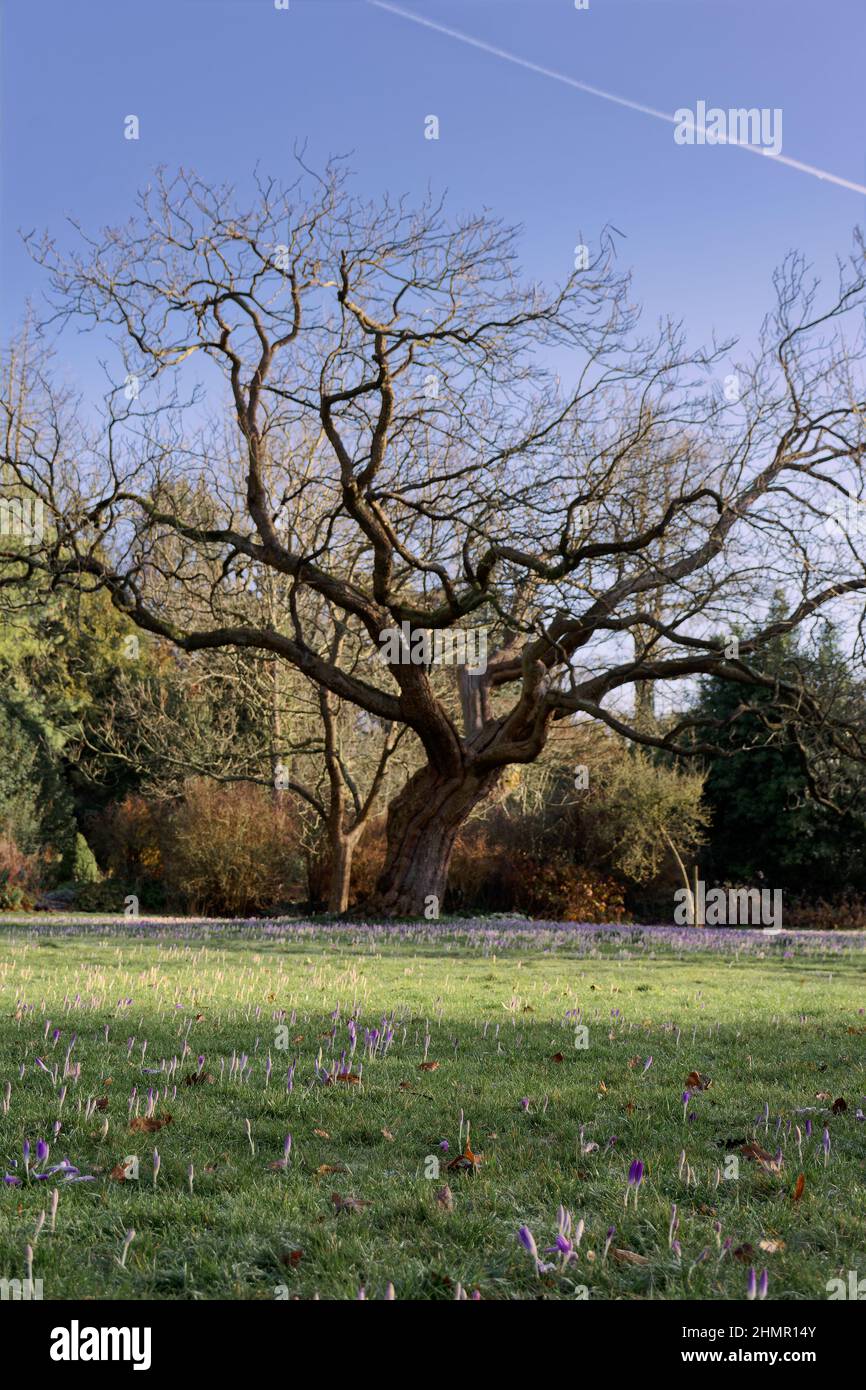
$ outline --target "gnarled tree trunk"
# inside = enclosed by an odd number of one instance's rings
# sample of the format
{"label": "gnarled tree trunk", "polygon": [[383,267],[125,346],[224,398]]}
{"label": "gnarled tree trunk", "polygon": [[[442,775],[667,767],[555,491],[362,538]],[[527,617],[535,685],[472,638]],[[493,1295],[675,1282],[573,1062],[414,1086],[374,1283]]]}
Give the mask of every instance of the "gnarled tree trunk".
{"label": "gnarled tree trunk", "polygon": [[449,864],[456,835],[471,812],[491,791],[500,775],[500,768],[475,774],[470,768],[461,776],[444,777],[429,765],[420,769],[391,803],[388,810],[386,859],[374,893],[367,905],[367,910],[389,916],[437,917],[444,899]]}

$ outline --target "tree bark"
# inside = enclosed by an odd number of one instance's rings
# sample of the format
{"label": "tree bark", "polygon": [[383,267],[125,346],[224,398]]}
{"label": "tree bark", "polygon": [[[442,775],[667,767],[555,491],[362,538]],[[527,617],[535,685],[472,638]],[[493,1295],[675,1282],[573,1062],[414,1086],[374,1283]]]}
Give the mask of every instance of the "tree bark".
{"label": "tree bark", "polygon": [[500,768],[479,773],[468,770],[460,777],[444,777],[428,764],[416,773],[389,806],[387,820],[387,846],[385,863],[374,893],[366,905],[366,910],[388,916],[403,917],[438,916],[444,899],[449,865],[456,835],[472,811],[490,792],[501,775]]}
{"label": "tree bark", "polygon": [[328,912],[341,914],[347,911],[351,884],[351,876],[354,851],[360,832],[332,828],[329,838],[330,842],[328,889]]}

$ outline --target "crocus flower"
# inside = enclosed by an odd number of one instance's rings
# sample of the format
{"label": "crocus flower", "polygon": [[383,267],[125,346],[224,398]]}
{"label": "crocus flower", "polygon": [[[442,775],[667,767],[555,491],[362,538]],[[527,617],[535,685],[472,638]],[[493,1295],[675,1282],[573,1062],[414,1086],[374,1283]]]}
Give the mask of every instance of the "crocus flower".
{"label": "crocus flower", "polygon": [[749,1301],[754,1301],[757,1291],[757,1279],[754,1267],[750,1267],[748,1275],[746,1296]]}
{"label": "crocus flower", "polygon": [[643,1180],[644,1172],[644,1164],[639,1160],[634,1160],[630,1167],[628,1177],[628,1183],[625,1194],[625,1205],[627,1208],[630,1194],[629,1189],[634,1187],[635,1203],[635,1208],[637,1207],[639,1188]]}
{"label": "crocus flower", "polygon": [[765,1300],[768,1290],[768,1271],[765,1267],[761,1274],[758,1285],[758,1300]]}
{"label": "crocus flower", "polygon": [[130,1245],[136,1234],[134,1228],[127,1231],[123,1242],[121,1258],[119,1262],[121,1267],[125,1267],[126,1259]]}

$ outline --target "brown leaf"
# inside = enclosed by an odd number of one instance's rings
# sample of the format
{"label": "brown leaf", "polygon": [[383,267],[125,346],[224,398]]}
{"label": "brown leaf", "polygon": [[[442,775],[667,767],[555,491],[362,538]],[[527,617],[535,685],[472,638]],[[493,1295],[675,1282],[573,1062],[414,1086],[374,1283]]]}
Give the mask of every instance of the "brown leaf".
{"label": "brown leaf", "polygon": [[801,1172],[798,1177],[792,1195],[792,1199],[795,1203],[800,1201],[803,1195],[805,1187],[805,1175]]}
{"label": "brown leaf", "polygon": [[733,1257],[745,1264],[751,1264],[755,1256],[755,1249],[751,1243],[745,1242],[732,1251]]}
{"label": "brown leaf", "polygon": [[395,1142],[395,1136],[391,1133],[387,1127],[383,1127],[381,1131],[382,1134],[385,1139],[391,1142]]}
{"label": "brown leaf", "polygon": [[786,1248],[785,1240],[764,1238],[759,1241],[759,1249],[769,1254],[779,1253]]}
{"label": "brown leaf", "polygon": [[712,1081],[710,1078],[705,1078],[696,1070],[692,1070],[686,1079],[686,1089],[693,1091],[704,1091],[710,1088]]}
{"label": "brown leaf", "polygon": [[118,1181],[125,1181],[129,1180],[129,1169],[131,1165],[123,1163],[118,1163],[111,1171],[109,1175],[110,1179]]}
{"label": "brown leaf", "polygon": [[99,1097],[95,1103],[95,1109],[99,1111],[104,1111],[108,1109],[109,1101],[107,1097]]}
{"label": "brown leaf", "polygon": [[564,1060],[564,1056],[560,1051],[552,1056],[551,1061],[558,1063],[562,1063]]}
{"label": "brown leaf", "polygon": [[292,1040],[292,1044],[298,1044],[302,1043],[305,1039],[305,1035],[300,1034],[295,1036]]}
{"label": "brown leaf", "polygon": [[171,1114],[163,1114],[161,1117],[146,1117],[138,1116],[133,1119],[129,1127],[132,1132],[145,1132],[150,1133],[157,1132],[163,1127],[173,1122]]}
{"label": "brown leaf", "polygon": [[332,1084],[337,1082],[349,1085],[356,1085],[360,1084],[361,1080],[360,1076],[350,1072],[344,1072],[336,1074],[333,1078],[329,1078],[327,1084]]}
{"label": "brown leaf", "polygon": [[302,1259],[304,1254],[303,1250],[293,1250],[288,1252],[284,1252],[280,1257],[280,1261],[285,1267],[296,1268]]}
{"label": "brown leaf", "polygon": [[326,1164],[322,1163],[316,1171],[318,1176],[324,1176],[336,1173],[347,1172],[345,1166],[341,1164]]}
{"label": "brown leaf", "polygon": [[215,1079],[213,1075],[207,1072],[195,1072],[187,1075],[184,1079],[184,1085],[191,1086],[206,1084],[215,1084]]}
{"label": "brown leaf", "polygon": [[846,1112],[848,1108],[847,1103],[844,1098],[840,1096],[833,1103],[831,1108],[834,1115]]}
{"label": "brown leaf", "polygon": [[612,1248],[610,1253],[614,1259],[621,1263],[636,1265],[647,1265],[649,1262],[648,1258],[630,1250],[622,1249]]}
{"label": "brown leaf", "polygon": [[370,1201],[355,1198],[351,1196],[343,1197],[337,1192],[331,1193],[331,1200],[337,1212],[346,1211],[360,1211],[372,1205]]}
{"label": "brown leaf", "polygon": [[754,1140],[743,1145],[741,1149],[743,1156],[760,1162],[772,1161],[772,1155],[764,1149]]}
{"label": "brown leaf", "polygon": [[438,1061],[426,1061],[419,1064],[419,1069],[429,1072],[435,1071],[439,1068],[440,1064]]}
{"label": "brown leaf", "polygon": [[436,1192],[435,1197],[436,1202],[445,1210],[449,1212],[453,1211],[454,1206],[453,1195],[449,1187],[445,1185]]}
{"label": "brown leaf", "polygon": [[329,1132],[323,1129],[316,1128],[313,1132],[319,1137],[326,1140],[330,1140],[331,1136],[330,1136]]}
{"label": "brown leaf", "polygon": [[640,1063],[642,1059],[638,1054],[628,1060],[627,1066],[632,1069]]}
{"label": "brown leaf", "polygon": [[825,1102],[831,1101],[832,1097],[831,1093],[825,1091],[817,1092],[815,1097],[818,1101]]}
{"label": "brown leaf", "polygon": [[476,1155],[472,1152],[468,1139],[463,1153],[447,1164],[448,1169],[459,1172],[471,1171],[477,1173],[482,1161],[481,1156]]}

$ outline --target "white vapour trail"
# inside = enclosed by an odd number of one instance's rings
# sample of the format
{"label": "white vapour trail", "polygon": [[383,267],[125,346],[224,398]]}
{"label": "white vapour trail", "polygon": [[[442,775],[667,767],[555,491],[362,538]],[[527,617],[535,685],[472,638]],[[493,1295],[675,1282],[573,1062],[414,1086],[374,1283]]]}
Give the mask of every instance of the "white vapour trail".
{"label": "white vapour trail", "polygon": [[[464,43],[492,55],[536,73],[553,79],[583,92],[674,125],[679,124],[674,116],[644,104],[617,95],[578,80],[558,71],[523,58],[511,52],[419,15],[387,0],[368,0],[369,4]],[[717,142],[730,144],[819,179],[860,194],[866,194],[866,186],[763,147],[732,139],[721,139]],[[695,131],[705,130],[700,124],[694,124]]]}

